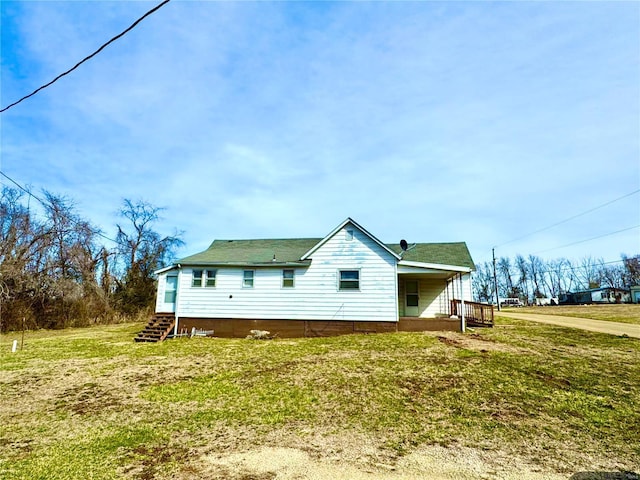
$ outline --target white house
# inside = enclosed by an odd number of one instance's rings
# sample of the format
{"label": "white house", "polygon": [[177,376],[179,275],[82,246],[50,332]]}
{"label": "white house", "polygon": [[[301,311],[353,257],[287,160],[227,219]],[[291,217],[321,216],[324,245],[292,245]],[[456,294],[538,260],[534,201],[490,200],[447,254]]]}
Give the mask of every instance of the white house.
{"label": "white house", "polygon": [[215,336],[244,337],[253,329],[267,330],[282,337],[330,335],[359,332],[383,332],[403,330],[463,329],[462,312],[467,312],[467,321],[475,319],[474,309],[460,308],[466,303],[472,305],[471,272],[475,267],[465,243],[427,243],[392,245],[383,243],[352,219],[348,218],[323,238],[299,239],[215,240],[206,251],[182,259],[173,265],[158,271],[156,316],[173,321],[172,333],[190,332],[193,328],[214,331]]}

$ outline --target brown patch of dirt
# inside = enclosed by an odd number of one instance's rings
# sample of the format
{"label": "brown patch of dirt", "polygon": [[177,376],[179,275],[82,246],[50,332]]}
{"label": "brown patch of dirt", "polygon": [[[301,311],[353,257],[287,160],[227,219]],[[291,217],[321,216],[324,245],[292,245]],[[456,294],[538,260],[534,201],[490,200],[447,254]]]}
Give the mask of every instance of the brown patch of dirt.
{"label": "brown patch of dirt", "polygon": [[571,384],[569,380],[563,378],[555,377],[551,374],[539,371],[534,372],[536,377],[542,380],[547,384],[555,387],[565,389],[571,386]]}
{"label": "brown patch of dirt", "polygon": [[[136,480],[153,480],[161,477],[160,472],[167,463],[175,462],[178,464],[186,462],[189,458],[189,451],[185,448],[178,445],[164,445],[150,446],[141,445],[135,448],[132,452],[134,459],[124,472],[127,476]],[[186,472],[190,468],[185,468]]]}
{"label": "brown patch of dirt", "polygon": [[[421,448],[405,457],[381,460],[373,456],[366,455],[359,444],[350,444],[343,454],[316,457],[301,448],[264,446],[236,453],[220,454],[211,453],[199,459],[196,470],[180,473],[176,478],[182,480],[208,479],[223,480],[373,480],[422,480],[426,478],[434,480],[468,480],[485,479],[508,480],[564,480],[567,476],[548,472],[543,472],[510,456],[494,457],[487,453],[466,448],[448,448],[433,446]],[[336,446],[326,445],[332,449]]]}
{"label": "brown patch of dirt", "polygon": [[92,414],[98,411],[102,411],[121,406],[121,400],[110,392],[102,389],[95,383],[85,383],[85,384],[72,387],[64,390],[59,394],[54,407],[59,410],[68,410],[79,415]]}
{"label": "brown patch of dirt", "polygon": [[529,350],[512,345],[508,345],[497,341],[495,339],[489,338],[477,333],[466,333],[466,334],[455,332],[425,332],[426,335],[434,336],[440,342],[446,345],[456,348],[462,348],[486,353],[492,351],[519,353],[531,353]]}
{"label": "brown patch of dirt", "polygon": [[0,439],[0,451],[8,458],[18,459],[27,457],[33,450],[32,446],[33,440],[27,439],[23,439],[14,441],[7,439]]}
{"label": "brown patch of dirt", "polygon": [[[200,447],[191,450],[188,461],[170,474],[158,474],[157,479],[186,480],[212,479],[219,480],[420,480],[427,478],[433,480],[566,480],[570,474],[581,470],[558,470],[551,465],[529,460],[515,452],[484,446],[473,448],[455,445],[446,446],[426,445],[414,447],[404,456],[385,447],[384,431],[374,435],[348,431],[339,432],[300,428],[294,433],[290,428],[271,432],[259,436],[245,435],[243,441],[233,441],[233,428],[226,427],[221,437],[218,432],[210,432],[211,442],[204,434]],[[599,460],[591,458],[583,460],[595,467]]]}

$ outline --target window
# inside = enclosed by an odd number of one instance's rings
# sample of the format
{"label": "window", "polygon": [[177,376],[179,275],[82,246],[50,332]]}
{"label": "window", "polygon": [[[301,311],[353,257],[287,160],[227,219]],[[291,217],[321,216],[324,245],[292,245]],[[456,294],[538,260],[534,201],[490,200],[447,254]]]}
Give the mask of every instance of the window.
{"label": "window", "polygon": [[203,270],[193,270],[192,273],[192,287],[201,287],[202,285],[202,280]]}
{"label": "window", "polygon": [[205,286],[208,287],[215,287],[216,285],[216,270],[206,270],[206,275]]}
{"label": "window", "polygon": [[283,269],[282,286],[284,288],[293,288],[294,286],[294,270],[292,269],[285,269],[284,271]]}
{"label": "window", "polygon": [[345,232],[345,240],[348,241],[352,241],[354,236],[354,232],[353,229],[347,229]]}
{"label": "window", "polygon": [[172,275],[166,277],[165,293],[165,297],[164,299],[165,303],[175,303],[176,299],[177,283],[177,276]]}
{"label": "window", "polygon": [[243,287],[248,288],[253,288],[254,284],[254,273],[256,273],[252,270],[244,270],[243,275]]}
{"label": "window", "polygon": [[339,290],[359,290],[359,270],[339,270]]}

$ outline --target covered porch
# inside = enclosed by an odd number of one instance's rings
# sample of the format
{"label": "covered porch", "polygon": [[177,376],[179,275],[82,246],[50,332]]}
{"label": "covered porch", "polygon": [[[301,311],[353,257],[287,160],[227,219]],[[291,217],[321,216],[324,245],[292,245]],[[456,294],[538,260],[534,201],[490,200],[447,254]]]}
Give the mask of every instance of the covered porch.
{"label": "covered porch", "polygon": [[465,326],[493,326],[493,305],[472,302],[470,269],[464,267],[420,264],[408,265],[409,262],[400,262],[398,269],[398,297],[399,331],[445,330],[464,331]]}

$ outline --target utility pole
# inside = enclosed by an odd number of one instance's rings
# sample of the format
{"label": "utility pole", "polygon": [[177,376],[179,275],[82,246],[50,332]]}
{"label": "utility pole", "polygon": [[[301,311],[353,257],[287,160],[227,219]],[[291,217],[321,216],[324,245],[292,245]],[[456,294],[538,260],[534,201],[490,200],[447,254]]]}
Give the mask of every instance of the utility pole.
{"label": "utility pole", "polygon": [[500,300],[499,302],[497,278],[496,269],[495,248],[496,247],[492,248],[493,266],[493,270],[494,284],[495,294],[498,310],[499,311],[501,311]]}

